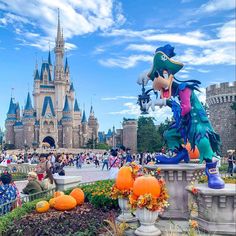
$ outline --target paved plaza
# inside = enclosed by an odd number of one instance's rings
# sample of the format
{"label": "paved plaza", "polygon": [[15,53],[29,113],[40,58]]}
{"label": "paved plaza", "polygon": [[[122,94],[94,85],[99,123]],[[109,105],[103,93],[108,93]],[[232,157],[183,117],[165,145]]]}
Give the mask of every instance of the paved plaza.
{"label": "paved plaza", "polygon": [[[90,182],[98,180],[102,180],[110,178],[109,177],[109,171],[105,170],[101,171],[102,165],[99,165],[101,166],[97,168],[96,169],[94,164],[84,164],[81,169],[79,169],[74,166],[68,166],[64,168],[67,177],[68,176],[81,176],[82,178],[82,183]],[[16,181],[16,185],[19,191],[21,192],[24,187],[26,186],[27,180],[23,180],[25,181]]]}

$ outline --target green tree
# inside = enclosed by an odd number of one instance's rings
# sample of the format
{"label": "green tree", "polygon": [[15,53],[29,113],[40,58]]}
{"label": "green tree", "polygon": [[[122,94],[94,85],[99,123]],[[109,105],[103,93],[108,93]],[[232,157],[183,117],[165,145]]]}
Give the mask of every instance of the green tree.
{"label": "green tree", "polygon": [[162,139],[160,133],[159,133],[157,128],[154,123],[154,120],[156,120],[152,117],[145,117],[141,116],[138,120],[137,140],[138,152],[142,152],[147,151],[153,152],[158,150],[161,149],[162,145]]}

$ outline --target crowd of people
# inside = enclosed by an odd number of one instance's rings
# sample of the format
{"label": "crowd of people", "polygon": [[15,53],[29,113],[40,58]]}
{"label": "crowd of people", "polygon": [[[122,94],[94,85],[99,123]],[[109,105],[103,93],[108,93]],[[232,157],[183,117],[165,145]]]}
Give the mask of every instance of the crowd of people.
{"label": "crowd of people", "polygon": [[[114,179],[118,172],[119,168],[128,163],[133,161],[141,165],[149,164],[150,162],[155,163],[157,153],[143,152],[145,153],[135,154],[131,155],[130,149],[126,149],[123,145],[120,148],[107,151],[94,153],[93,151],[87,152],[82,152],[75,155],[71,154],[57,154],[52,153],[44,154],[37,154],[37,153],[25,155],[21,154],[16,155],[12,154],[8,154],[3,152],[0,156],[0,165],[7,165],[11,163],[16,163],[20,164],[26,162],[31,164],[35,164],[35,169],[27,174],[27,179],[28,181],[25,187],[22,191],[22,193],[19,193],[16,186],[12,180],[11,174],[6,171],[1,174],[0,181],[0,206],[6,203],[16,200],[14,204],[6,205],[2,208],[0,208],[0,215],[6,213],[16,206],[20,204],[20,194],[30,194],[29,195],[55,188],[55,182],[54,178],[56,175],[65,176],[64,166],[74,166],[80,170],[85,165],[95,165],[96,168],[99,168],[103,171],[109,171],[109,178]],[[228,165],[228,173],[232,176],[236,171],[236,157],[234,151],[230,151],[227,159]],[[165,153],[164,149],[160,152]]]}

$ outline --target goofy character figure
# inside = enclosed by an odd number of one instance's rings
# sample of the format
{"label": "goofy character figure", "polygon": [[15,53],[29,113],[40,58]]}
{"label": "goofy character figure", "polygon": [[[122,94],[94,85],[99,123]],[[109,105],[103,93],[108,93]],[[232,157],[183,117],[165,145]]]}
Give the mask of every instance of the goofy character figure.
{"label": "goofy character figure", "polygon": [[153,110],[155,106],[169,106],[172,110],[174,118],[174,122],[164,134],[164,137],[170,150],[174,151],[176,154],[173,158],[163,155],[158,155],[156,158],[158,164],[177,164],[181,161],[189,162],[188,152],[182,145],[185,143],[190,142],[193,151],[196,145],[200,153],[200,164],[204,161],[206,162],[206,174],[208,177],[208,187],[215,189],[219,189],[224,188],[224,182],[221,178],[216,168],[217,163],[215,160],[220,154],[220,147],[221,143],[219,135],[215,133],[204,109],[201,103],[198,99],[194,91],[198,89],[200,82],[196,80],[189,80],[184,82],[176,79],[175,74],[183,68],[183,64],[172,59],[175,55],[174,48],[168,44],[163,47],[157,48],[154,56],[152,68],[145,78],[142,78],[142,83],[148,84],[147,83],[149,79],[153,82],[153,88],[154,92],[159,91],[160,95],[160,98],[150,102],[147,105],[147,110],[151,105]]}

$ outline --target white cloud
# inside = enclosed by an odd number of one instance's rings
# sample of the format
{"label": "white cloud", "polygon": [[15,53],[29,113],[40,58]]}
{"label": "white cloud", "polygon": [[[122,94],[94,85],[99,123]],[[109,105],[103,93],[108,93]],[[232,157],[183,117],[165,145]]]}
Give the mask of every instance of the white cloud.
{"label": "white cloud", "polygon": [[[9,24],[16,28],[24,28],[22,38],[27,41],[26,45],[34,46],[44,50],[44,45],[40,44],[48,38],[52,39],[56,36],[57,22],[57,9],[60,9],[61,24],[63,28],[64,38],[69,39],[76,35],[81,35],[94,32],[99,30],[102,31],[106,31],[112,27],[123,24],[126,20],[122,12],[122,6],[120,3],[109,0],[95,0],[91,1],[83,0],[78,1],[74,0],[66,0],[62,1],[58,0],[51,1],[41,0],[30,1],[26,0],[16,0],[14,1],[2,0],[2,4],[0,4],[0,10],[6,11],[0,20],[0,24],[6,26]],[[26,32],[26,25],[33,25],[39,30],[41,31],[39,37],[35,37],[32,41],[32,35],[26,35],[29,34],[35,34],[33,27],[27,27],[28,32]]]}
{"label": "white cloud", "polygon": [[[128,102],[123,104],[124,108],[124,109],[119,111],[109,112],[110,115],[119,115],[132,116],[136,118],[137,118],[141,115],[140,106],[134,103]],[[164,107],[162,108],[156,107],[155,111],[149,110],[149,114],[148,114],[144,116],[153,117],[156,119],[156,123],[160,123],[165,121],[167,117],[172,117],[172,113],[170,108],[168,107]]]}
{"label": "white cloud", "polygon": [[127,46],[126,49],[126,50],[130,50],[141,51],[154,53],[156,49],[156,46],[151,45],[147,44],[131,44]]}
{"label": "white cloud", "polygon": [[101,100],[106,101],[114,100],[123,99],[137,99],[137,97],[135,96],[117,96],[113,97],[105,97],[101,98]]}
{"label": "white cloud", "polygon": [[119,67],[125,69],[127,69],[135,66],[139,61],[143,61],[150,62],[152,61],[152,56],[146,55],[132,55],[128,57],[111,58],[107,59],[100,59],[99,62],[102,65],[109,67]]}
{"label": "white cloud", "polygon": [[206,102],[206,89],[204,88],[199,88],[200,92],[197,91],[195,92],[200,102],[202,102],[204,105]]}
{"label": "white cloud", "polygon": [[210,13],[218,11],[228,10],[232,10],[235,9],[236,5],[234,0],[211,0],[206,3],[200,6],[199,12],[204,13]]}

